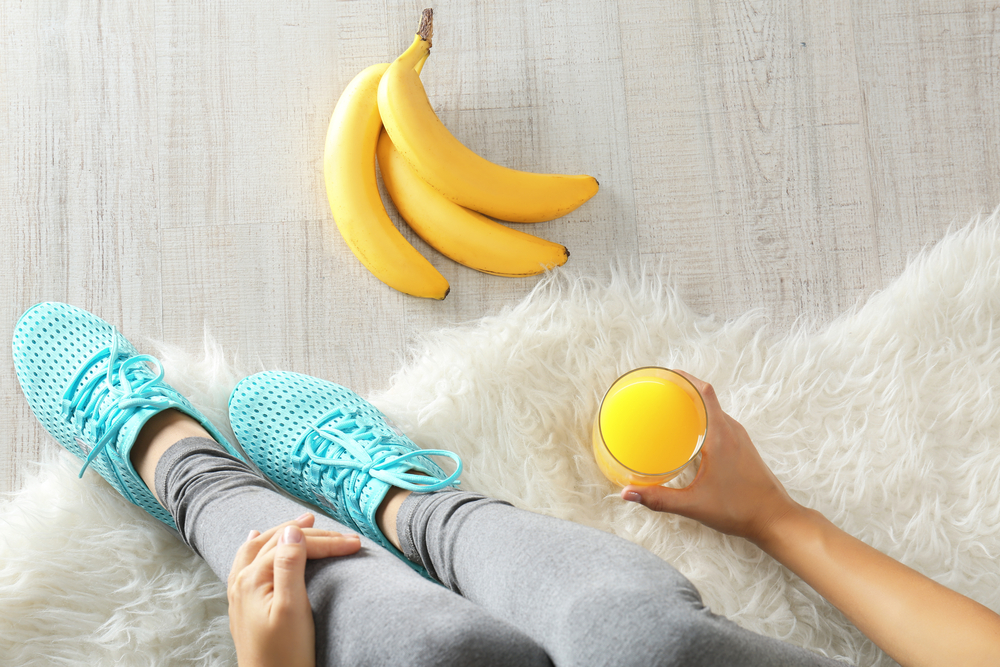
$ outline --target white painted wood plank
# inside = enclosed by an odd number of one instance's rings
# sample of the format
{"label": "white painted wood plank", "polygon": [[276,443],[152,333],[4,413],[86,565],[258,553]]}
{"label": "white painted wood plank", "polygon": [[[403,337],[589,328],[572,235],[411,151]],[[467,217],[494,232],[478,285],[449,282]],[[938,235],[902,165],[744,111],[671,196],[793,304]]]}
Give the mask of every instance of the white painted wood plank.
{"label": "white painted wood plank", "polygon": [[365,392],[372,388],[373,378],[386,378],[397,364],[403,341],[395,322],[406,295],[376,289],[378,284],[360,288],[370,277],[357,261],[330,252],[330,226],[323,221],[204,225],[171,231],[171,243],[164,244],[163,261],[165,278],[163,301],[171,315],[164,318],[164,338],[191,349],[199,349],[206,329],[250,371],[281,369],[323,376]]}
{"label": "white painted wood plank", "polygon": [[879,266],[884,281],[898,274],[909,254],[937,239],[950,222],[964,223],[974,214],[992,210],[1000,200],[1000,34],[996,8],[982,2],[963,5],[956,3],[919,2],[915,3],[856,4],[854,15],[859,75],[862,88],[861,111],[865,127],[871,185],[872,223],[879,237]]}
{"label": "white painted wood plank", "polygon": [[[4,4],[1,10],[5,133],[0,232],[10,243],[3,244],[4,288],[9,297],[0,306],[7,336],[23,309],[41,300],[68,301],[99,312],[126,331],[159,335],[160,294],[155,164],[156,144],[152,1],[124,3],[81,2]],[[4,407],[0,428],[0,490],[17,488],[26,463],[36,458],[41,448],[55,446],[30,415],[15,380],[9,346],[5,346],[0,402]]]}
{"label": "white painted wood plank", "polygon": [[[626,52],[626,79],[642,253],[670,264],[686,299],[700,312],[731,316],[763,306],[780,328],[800,316],[829,316],[853,302],[863,275],[874,258],[866,211],[865,150],[857,109],[860,96],[855,71],[849,9],[845,2],[805,5],[700,2],[677,8],[655,23],[640,20],[656,9],[649,3],[629,4],[629,18],[622,20],[623,41],[634,46]],[[846,290],[836,281],[844,274]]]}

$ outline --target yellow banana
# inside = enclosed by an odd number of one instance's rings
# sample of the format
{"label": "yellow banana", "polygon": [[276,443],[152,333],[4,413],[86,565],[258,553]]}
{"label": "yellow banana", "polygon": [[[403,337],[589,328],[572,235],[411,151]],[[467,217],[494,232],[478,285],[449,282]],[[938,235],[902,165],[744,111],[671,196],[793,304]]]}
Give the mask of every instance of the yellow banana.
{"label": "yellow banana", "polygon": [[461,264],[486,273],[502,276],[530,276],[565,263],[570,253],[563,246],[502,225],[480,214],[453,203],[420,178],[396,149],[384,128],[378,141],[377,156],[383,182],[400,215],[421,238],[444,255]]}
{"label": "yellow banana", "polygon": [[447,281],[397,230],[388,216],[377,189],[375,162],[375,151],[382,125],[377,106],[377,85],[389,64],[377,64],[365,69],[352,80],[338,101],[330,121],[324,152],[324,169],[327,192],[333,216],[340,232],[354,254],[380,280],[399,291],[416,296],[444,300],[450,289]]}
{"label": "yellow banana", "polygon": [[432,108],[415,67],[430,52],[430,12],[426,9],[418,33],[410,47],[395,60],[381,79],[378,90],[378,107],[385,128],[395,146],[420,177],[455,203],[497,219],[518,222],[539,222],[559,217],[577,208],[597,192],[599,183],[593,177],[584,175],[539,174],[513,170],[488,161],[461,144],[440,121]]}

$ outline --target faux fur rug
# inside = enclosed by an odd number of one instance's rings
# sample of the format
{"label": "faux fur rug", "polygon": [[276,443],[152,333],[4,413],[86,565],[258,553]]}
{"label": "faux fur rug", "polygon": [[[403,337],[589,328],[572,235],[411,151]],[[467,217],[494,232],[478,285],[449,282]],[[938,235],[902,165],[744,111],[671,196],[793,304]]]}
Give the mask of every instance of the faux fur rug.
{"label": "faux fur rug", "polygon": [[[743,540],[724,537],[689,520],[654,513],[620,501],[591,458],[590,423],[603,391],[622,371],[646,364],[685,369],[714,384],[724,407],[747,427],[766,460],[796,499],[823,512],[840,527],[944,584],[1000,612],[1000,287],[1000,219],[996,213],[953,232],[913,260],[892,286],[823,328],[806,324],[783,336],[768,330],[759,314],[727,322],[696,316],[661,279],[621,270],[602,283],[562,270],[548,276],[524,302],[493,317],[431,334],[417,342],[387,391],[371,398],[422,446],[452,449],[465,458],[464,487],[513,501],[516,505],[615,532],[654,551],[694,581],[711,607],[745,627],[862,665],[894,664],[802,582]],[[123,501],[93,472],[77,481],[79,463],[57,453],[39,464],[31,481],[0,508],[0,661],[5,664],[234,665],[223,586],[169,531]],[[202,356],[162,349],[172,382],[195,399],[219,423],[225,423],[225,398],[244,370],[238,370],[210,340]]]}

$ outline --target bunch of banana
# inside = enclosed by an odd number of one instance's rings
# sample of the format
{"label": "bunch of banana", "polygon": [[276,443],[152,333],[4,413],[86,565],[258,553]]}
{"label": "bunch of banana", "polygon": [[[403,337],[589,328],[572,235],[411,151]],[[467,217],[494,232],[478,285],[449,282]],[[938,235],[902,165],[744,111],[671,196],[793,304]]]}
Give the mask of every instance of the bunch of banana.
{"label": "bunch of banana", "polygon": [[565,247],[496,223],[491,217],[514,222],[548,221],[574,210],[597,192],[598,182],[590,176],[570,176],[521,172],[490,163],[461,144],[441,123],[431,106],[418,76],[431,47],[432,13],[424,10],[414,43],[391,64],[372,65],[353,79],[337,103],[328,130],[324,160],[326,186],[334,218],[349,248],[376,277],[397,290],[416,296],[443,299],[449,293],[448,281],[394,228],[378,193],[375,169],[376,153],[385,187],[403,219],[427,243],[446,256],[466,266],[498,276],[530,276],[566,262],[569,254]]}

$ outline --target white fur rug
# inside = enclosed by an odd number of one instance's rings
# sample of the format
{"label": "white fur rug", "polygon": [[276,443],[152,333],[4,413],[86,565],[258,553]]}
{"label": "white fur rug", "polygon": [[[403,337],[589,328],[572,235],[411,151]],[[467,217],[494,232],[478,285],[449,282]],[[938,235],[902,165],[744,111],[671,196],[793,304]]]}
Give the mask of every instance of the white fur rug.
{"label": "white fur rug", "polygon": [[[535,510],[604,529],[636,541],[672,563],[695,582],[712,608],[744,626],[861,665],[893,664],[806,585],[753,547],[678,517],[659,515],[618,500],[616,490],[603,480],[590,454],[590,420],[606,385],[628,368],[651,364],[686,369],[714,384],[724,407],[745,424],[767,461],[797,499],[820,510],[850,534],[1000,612],[1000,292],[1000,218],[996,213],[951,233],[913,261],[891,287],[824,327],[805,325],[779,337],[754,313],[729,323],[696,316],[661,279],[622,270],[602,284],[561,269],[544,280],[524,302],[494,317],[432,334],[417,342],[387,392],[370,398],[422,445],[456,450],[466,461],[463,485]],[[95,473],[76,480],[77,462],[56,453],[39,465],[30,483],[0,507],[0,660],[3,664],[234,665],[223,584],[166,529],[123,501]],[[210,340],[202,357],[164,348],[171,380],[222,424],[228,391],[242,374]]]}

